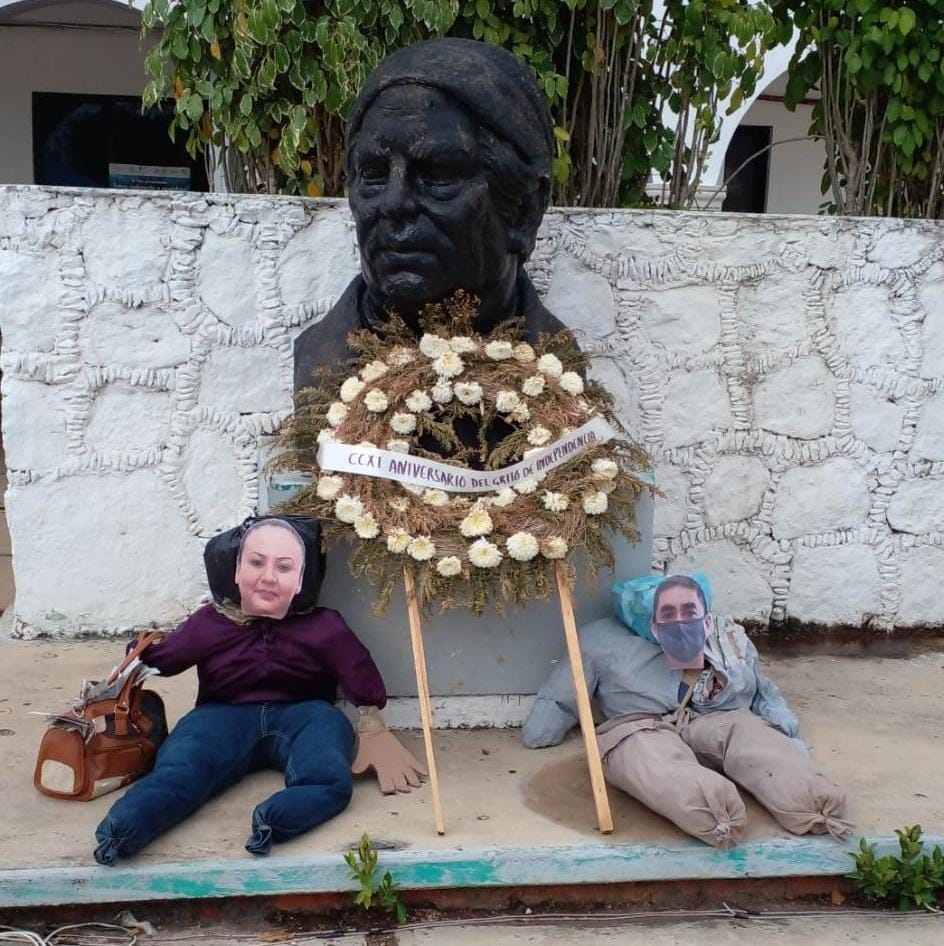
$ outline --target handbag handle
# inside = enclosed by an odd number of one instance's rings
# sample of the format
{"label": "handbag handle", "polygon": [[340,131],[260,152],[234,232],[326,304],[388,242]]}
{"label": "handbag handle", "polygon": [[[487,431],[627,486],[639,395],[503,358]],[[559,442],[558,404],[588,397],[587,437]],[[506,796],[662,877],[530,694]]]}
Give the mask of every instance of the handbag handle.
{"label": "handbag handle", "polygon": [[164,637],[164,633],[159,631],[149,631],[140,633],[136,642],[132,649],[127,652],[124,658],[108,677],[106,682],[111,683],[115,681],[125,669],[151,645]]}
{"label": "handbag handle", "polygon": [[[127,735],[129,726],[128,718],[130,710],[131,694],[138,674],[133,674],[125,683],[117,699],[115,706],[115,719],[114,723],[116,735],[122,736]],[[165,636],[163,632],[155,631],[141,632],[133,648],[128,652],[123,660],[108,678],[108,682],[112,682],[137,657],[153,643],[161,639]]]}

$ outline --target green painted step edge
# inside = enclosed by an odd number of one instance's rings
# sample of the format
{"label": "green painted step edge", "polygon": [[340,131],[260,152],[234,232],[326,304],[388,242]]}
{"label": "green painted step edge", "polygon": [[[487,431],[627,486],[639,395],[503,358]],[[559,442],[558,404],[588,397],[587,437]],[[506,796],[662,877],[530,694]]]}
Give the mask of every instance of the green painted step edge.
{"label": "green painted step edge", "polygon": [[[857,840],[841,844],[825,838],[793,838],[747,843],[725,852],[692,841],[669,845],[597,843],[568,845],[380,852],[380,870],[390,870],[401,889],[461,888],[748,878],[753,877],[832,876],[847,874],[853,865],[849,853],[857,848]],[[136,864],[132,862],[109,868],[97,866],[0,870],[0,908],[178,899],[194,899],[334,892],[356,889],[340,853],[310,856]],[[896,836],[869,837],[880,855],[899,852]],[[926,847],[944,846],[944,836],[926,836]]]}

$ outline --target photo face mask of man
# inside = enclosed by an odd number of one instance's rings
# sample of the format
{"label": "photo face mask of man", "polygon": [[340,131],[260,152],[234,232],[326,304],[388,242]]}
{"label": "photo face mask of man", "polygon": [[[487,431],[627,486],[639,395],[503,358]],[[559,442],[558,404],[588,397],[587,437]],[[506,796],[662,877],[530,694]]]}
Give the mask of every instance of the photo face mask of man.
{"label": "photo face mask of man", "polygon": [[698,589],[687,584],[674,584],[660,585],[655,591],[652,630],[654,635],[663,649],[669,667],[673,669],[701,669],[704,665],[704,650],[706,634],[706,617],[704,604]]}

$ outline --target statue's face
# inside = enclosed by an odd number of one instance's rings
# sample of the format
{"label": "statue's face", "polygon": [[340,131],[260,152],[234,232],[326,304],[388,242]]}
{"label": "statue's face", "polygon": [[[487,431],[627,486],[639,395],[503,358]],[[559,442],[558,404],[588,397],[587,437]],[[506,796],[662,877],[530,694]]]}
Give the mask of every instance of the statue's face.
{"label": "statue's face", "polygon": [[420,86],[396,86],[381,93],[367,112],[352,150],[350,165],[353,170],[349,199],[356,224],[363,275],[370,290],[381,298],[385,306],[407,316],[429,302],[438,302],[462,288],[485,300],[494,287],[506,286],[517,270],[517,258],[509,251],[507,231],[490,192],[480,153],[476,123],[469,114],[436,89]]}

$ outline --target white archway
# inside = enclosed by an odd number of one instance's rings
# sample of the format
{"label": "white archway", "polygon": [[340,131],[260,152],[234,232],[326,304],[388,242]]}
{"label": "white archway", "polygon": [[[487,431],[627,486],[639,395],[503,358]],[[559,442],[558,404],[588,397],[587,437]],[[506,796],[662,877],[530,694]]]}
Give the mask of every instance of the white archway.
{"label": "white archway", "polygon": [[[744,100],[739,108],[729,115],[723,115],[721,129],[718,140],[712,145],[706,164],[702,180],[702,187],[720,187],[723,183],[725,156],[735,131],[749,110],[771,84],[785,74],[796,45],[797,38],[795,35],[787,46],[779,47],[766,55],[764,63],[764,72],[752,95]],[[723,113],[727,107],[727,101],[721,103],[719,110]]]}

